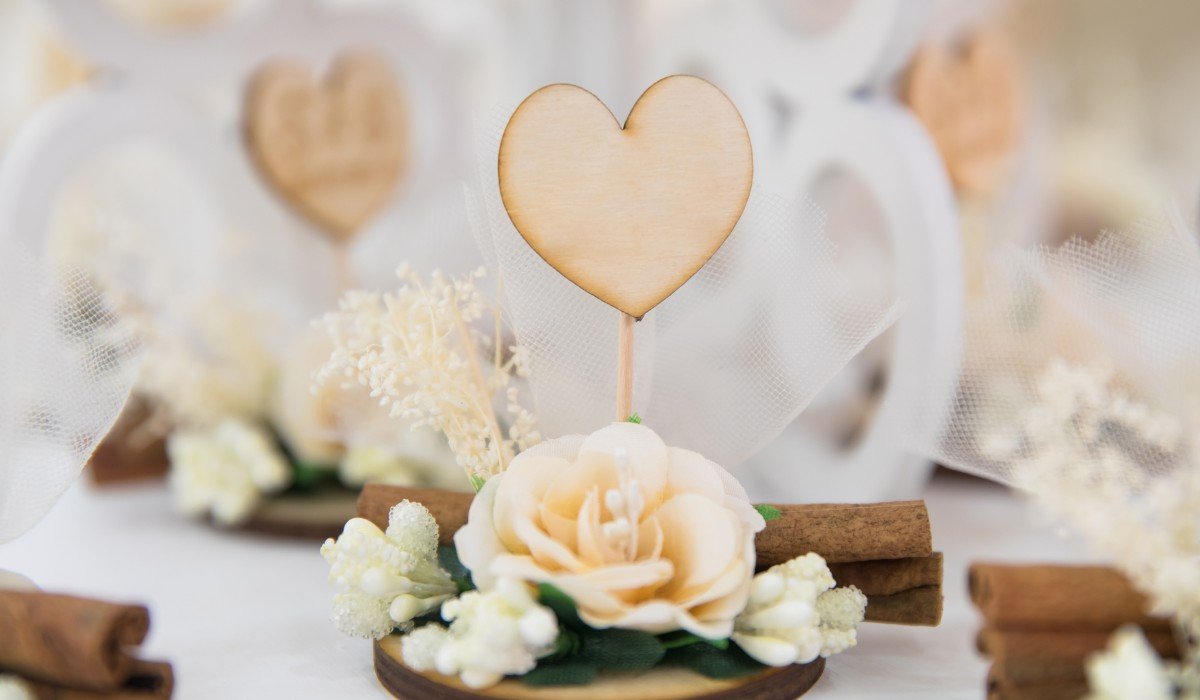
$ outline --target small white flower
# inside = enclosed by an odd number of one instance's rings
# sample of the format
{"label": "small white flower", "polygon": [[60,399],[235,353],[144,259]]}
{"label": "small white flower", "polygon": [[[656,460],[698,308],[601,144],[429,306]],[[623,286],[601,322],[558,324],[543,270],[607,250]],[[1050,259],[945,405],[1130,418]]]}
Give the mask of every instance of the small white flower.
{"label": "small white flower", "polygon": [[178,508],[189,517],[211,513],[217,523],[230,525],[242,522],[252,514],[263,494],[279,491],[289,484],[292,472],[286,459],[268,431],[256,425],[230,419],[208,429],[190,428],[176,430],[169,438],[167,446],[171,464],[169,484]]}
{"label": "small white flower", "polygon": [[451,623],[448,629],[435,625],[427,625],[407,635],[401,643],[404,662],[417,671],[435,670],[445,675],[457,675],[469,687],[478,689],[492,686],[508,675],[521,675],[533,670],[538,659],[551,653],[558,635],[558,623],[552,611],[536,602],[527,585],[512,579],[501,579],[489,592],[471,591],[442,605],[442,617]]}
{"label": "small white flower", "polygon": [[397,626],[404,627],[414,618],[433,610],[458,591],[449,574],[437,564],[438,526],[425,506],[405,500],[392,508],[386,533],[367,520],[357,517],[347,522],[338,540],[328,539],[321,548],[322,555],[331,566],[329,578],[336,588],[333,618],[336,627],[345,634],[378,639],[392,632]]}
{"label": "small white flower", "polygon": [[32,690],[24,680],[17,676],[9,674],[0,674],[0,700],[36,700],[36,697]]}
{"label": "small white flower", "polygon": [[750,656],[767,665],[776,666],[811,662],[819,656],[826,658],[856,645],[856,626],[863,621],[867,599],[856,587],[834,589],[835,582],[824,560],[818,555],[810,553],[760,573],[752,579],[748,605],[736,619],[732,640]]}
{"label": "small white flower", "polygon": [[1114,633],[1107,650],[1092,656],[1087,663],[1087,676],[1091,691],[1090,700],[1171,700],[1174,696],[1171,681],[1163,664],[1140,631],[1134,627],[1125,627]]}

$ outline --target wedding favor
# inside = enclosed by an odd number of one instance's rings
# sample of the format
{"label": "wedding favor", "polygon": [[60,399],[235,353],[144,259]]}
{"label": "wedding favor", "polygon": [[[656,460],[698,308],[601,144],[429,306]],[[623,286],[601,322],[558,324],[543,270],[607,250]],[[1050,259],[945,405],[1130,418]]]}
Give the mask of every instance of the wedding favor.
{"label": "wedding favor", "polygon": [[[736,108],[716,87],[698,78],[672,75],[647,88],[622,125],[591,93],[571,85],[550,85],[532,94],[513,112],[494,151],[498,158],[470,198],[479,234],[496,269],[498,296],[493,300],[480,289],[486,273],[456,278],[401,269],[401,289],[386,296],[352,291],[323,322],[336,345],[322,378],[366,385],[398,417],[442,430],[476,490],[475,495],[370,484],[359,498],[359,516],[322,547],[335,589],[333,623],[347,634],[375,639],[375,666],[380,682],[396,697],[534,697],[541,687],[578,697],[799,697],[819,679],[827,658],[852,648],[863,620],[936,626],[941,614],[941,555],[933,551],[928,514],[921,502],[805,506],[754,504],[733,474],[699,446],[750,452],[786,425],[822,382],[892,316],[890,305],[831,298],[837,275],[810,231],[787,230],[781,204],[754,192],[751,143]],[[781,307],[819,306],[826,318],[805,341],[818,347],[805,359],[774,333]],[[738,315],[757,316],[753,329],[714,348],[705,332],[714,317],[740,328]],[[808,269],[832,285],[803,298],[791,276]],[[673,351],[687,376],[660,370],[655,353]],[[578,426],[574,432],[548,432],[547,424]],[[512,321],[515,343],[506,341],[505,320]],[[532,398],[513,381],[528,379]],[[672,350],[683,336],[691,347]],[[764,254],[779,245],[773,264]]]}

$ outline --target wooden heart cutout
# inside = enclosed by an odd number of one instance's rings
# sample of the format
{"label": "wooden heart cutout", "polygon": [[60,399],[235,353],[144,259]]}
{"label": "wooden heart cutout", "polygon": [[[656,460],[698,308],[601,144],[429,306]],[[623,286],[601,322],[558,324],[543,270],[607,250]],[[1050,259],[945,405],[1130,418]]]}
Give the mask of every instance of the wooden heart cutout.
{"label": "wooden heart cutout", "polygon": [[325,83],[319,86],[304,66],[283,61],[265,66],[254,77],[247,94],[244,117],[246,141],[256,163],[272,187],[304,215],[339,240],[349,239],[387,203],[407,164],[408,122],[404,101],[392,70],[384,59],[371,53],[359,52],[341,55],[333,64]]}
{"label": "wooden heart cutout", "polygon": [[1001,36],[981,31],[957,52],[947,47],[929,46],[918,52],[910,68],[904,91],[904,100],[929,131],[944,160],[951,179],[958,189],[978,192],[990,190],[997,184],[1016,150],[1022,127],[1023,93],[1020,72],[1015,56]]}
{"label": "wooden heart cutout", "polygon": [[556,270],[598,299],[638,319],[690,279],[720,247],[736,225],[748,201],[753,175],[752,151],[748,132],[734,104],[715,86],[692,76],[672,76],[655,83],[639,97],[623,127],[597,97],[578,86],[559,84],[543,87],[524,100],[508,122],[499,148],[499,192],[513,224],[532,248]]}

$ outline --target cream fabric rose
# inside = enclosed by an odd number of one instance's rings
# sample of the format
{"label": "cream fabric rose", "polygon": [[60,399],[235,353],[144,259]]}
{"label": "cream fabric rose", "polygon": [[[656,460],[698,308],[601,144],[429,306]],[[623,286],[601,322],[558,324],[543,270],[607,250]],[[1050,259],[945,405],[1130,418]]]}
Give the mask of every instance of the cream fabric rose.
{"label": "cream fabric rose", "polygon": [[732,633],[734,619],[746,604],[755,561],[754,535],[766,525],[737,481],[721,467],[692,451],[667,447],[651,429],[633,423],[615,423],[588,436],[568,436],[537,445],[515,457],[505,472],[490,479],[473,501],[467,524],[454,536],[460,559],[471,571],[477,586],[486,590],[500,577],[551,583],[575,599],[582,619],[594,628],[623,627],[658,633],[681,629],[709,638],[726,638]]}

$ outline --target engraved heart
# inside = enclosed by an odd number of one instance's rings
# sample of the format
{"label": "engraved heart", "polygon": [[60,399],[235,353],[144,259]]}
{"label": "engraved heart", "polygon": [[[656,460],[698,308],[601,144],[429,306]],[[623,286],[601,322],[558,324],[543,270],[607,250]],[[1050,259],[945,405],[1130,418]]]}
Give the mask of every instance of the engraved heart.
{"label": "engraved heart", "polygon": [[639,319],[693,276],[725,241],[741,216],[749,196],[753,175],[752,151],[747,130],[736,108],[718,88],[692,76],[672,76],[655,83],[639,97],[623,127],[597,97],[580,87],[561,84],[547,86],[533,93],[516,109],[505,130],[499,150],[500,195],[512,222],[527,242],[551,266],[586,291],[627,314]]}
{"label": "engraved heart", "polygon": [[351,238],[387,203],[404,171],[408,150],[408,123],[404,101],[392,71],[384,59],[369,53],[357,52],[340,56],[334,63],[324,84],[318,85],[304,66],[284,62],[268,64],[256,74],[247,93],[244,120],[246,140],[257,166],[279,194],[309,219],[340,240]]}

